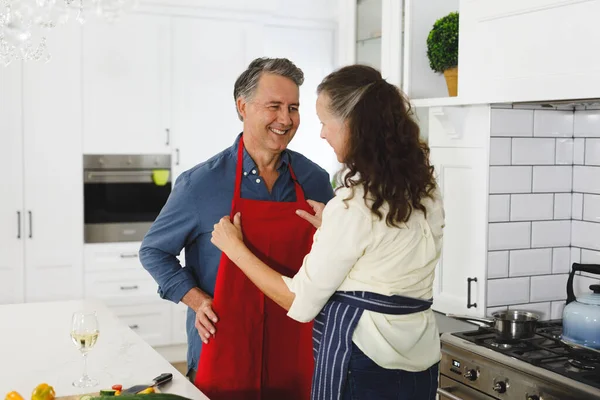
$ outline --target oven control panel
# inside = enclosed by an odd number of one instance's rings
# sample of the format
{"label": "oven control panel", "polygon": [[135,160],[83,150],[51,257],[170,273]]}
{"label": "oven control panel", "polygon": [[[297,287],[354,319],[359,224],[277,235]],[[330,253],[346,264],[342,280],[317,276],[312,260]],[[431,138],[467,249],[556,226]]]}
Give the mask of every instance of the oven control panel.
{"label": "oven control panel", "polygon": [[444,343],[442,350],[442,359],[440,365],[440,374],[450,379],[445,382],[452,382],[450,386],[443,389],[447,392],[464,392],[466,388],[475,389],[489,396],[493,399],[538,400],[579,400],[585,398],[557,384],[555,385],[524,372],[512,368],[508,366],[456,347]]}

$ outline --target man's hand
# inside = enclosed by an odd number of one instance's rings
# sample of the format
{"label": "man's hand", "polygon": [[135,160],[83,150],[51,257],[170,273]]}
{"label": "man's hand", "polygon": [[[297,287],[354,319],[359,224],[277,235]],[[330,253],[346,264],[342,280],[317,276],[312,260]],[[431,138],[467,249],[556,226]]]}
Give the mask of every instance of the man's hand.
{"label": "man's hand", "polygon": [[206,345],[212,335],[214,337],[216,331],[214,324],[218,321],[217,317],[212,308],[213,299],[207,296],[202,302],[200,306],[196,310],[196,314],[195,325],[202,340]]}
{"label": "man's hand", "polygon": [[325,207],[325,204],[315,201],[311,200],[307,200],[307,203],[311,206],[315,213],[315,216],[303,210],[296,210],[297,215],[311,223],[314,227],[318,229],[321,225],[322,219],[322,214]]}
{"label": "man's hand", "polygon": [[212,308],[213,299],[209,295],[198,288],[193,288],[184,295],[181,301],[196,312],[195,325],[198,331],[200,337],[203,342],[207,343],[211,336],[214,336],[216,330],[214,324],[218,323],[218,318]]}

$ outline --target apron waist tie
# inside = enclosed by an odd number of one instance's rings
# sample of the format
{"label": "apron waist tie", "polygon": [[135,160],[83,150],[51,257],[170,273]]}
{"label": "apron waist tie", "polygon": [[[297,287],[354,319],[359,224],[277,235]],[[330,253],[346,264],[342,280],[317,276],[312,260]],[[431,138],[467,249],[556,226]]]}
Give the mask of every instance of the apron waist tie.
{"label": "apron waist tie", "polygon": [[425,311],[431,307],[432,301],[396,295],[388,296],[370,292],[358,291],[337,291],[330,299],[323,309],[314,320],[313,335],[313,352],[315,363],[311,393],[311,400],[340,400],[346,379],[348,364],[350,359],[353,333],[364,310],[368,310],[382,314],[403,315]]}

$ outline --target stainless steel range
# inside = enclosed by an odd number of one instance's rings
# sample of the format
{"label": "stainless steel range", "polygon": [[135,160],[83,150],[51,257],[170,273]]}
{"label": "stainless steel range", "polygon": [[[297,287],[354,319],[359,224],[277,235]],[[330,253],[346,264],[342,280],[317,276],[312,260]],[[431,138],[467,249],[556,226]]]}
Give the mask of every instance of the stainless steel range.
{"label": "stainless steel range", "polygon": [[439,389],[440,399],[463,400],[479,399],[483,400],[498,399],[533,400],[587,400],[600,399],[600,353],[590,350],[571,347],[561,342],[562,321],[538,321],[535,337],[511,342],[498,341],[496,331],[492,328],[482,328],[472,331],[442,335],[442,359],[440,367],[440,380]]}

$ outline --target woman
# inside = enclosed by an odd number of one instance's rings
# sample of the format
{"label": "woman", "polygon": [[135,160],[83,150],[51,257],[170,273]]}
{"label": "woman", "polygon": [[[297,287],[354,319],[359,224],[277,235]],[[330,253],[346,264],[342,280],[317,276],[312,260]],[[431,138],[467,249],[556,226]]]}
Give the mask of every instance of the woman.
{"label": "woman", "polygon": [[367,66],[352,65],[331,73],[318,86],[317,113],[322,125],[321,137],[327,141],[345,168],[342,185],[328,205],[308,201],[315,212],[314,216],[302,211],[297,213],[317,227],[312,248],[298,273],[292,278],[283,276],[259,260],[244,244],[242,232],[243,215],[236,214],[232,224],[226,216],[215,227],[212,240],[248,277],[266,295],[288,311],[288,316],[302,322],[314,321],[313,339],[315,362],[311,399],[404,399],[427,400],[435,398],[440,350],[439,336],[433,313],[430,309],[434,271],[441,250],[444,219],[443,205],[436,186],[433,168],[429,163],[429,148],[419,140],[419,128],[411,117],[409,105],[397,88],[383,80],[379,72]]}

